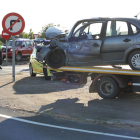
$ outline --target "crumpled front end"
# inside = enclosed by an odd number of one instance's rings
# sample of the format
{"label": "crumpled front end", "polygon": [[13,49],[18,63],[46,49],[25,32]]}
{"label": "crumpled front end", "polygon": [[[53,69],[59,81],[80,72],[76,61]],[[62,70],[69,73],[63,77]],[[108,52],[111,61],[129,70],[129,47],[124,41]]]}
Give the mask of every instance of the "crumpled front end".
{"label": "crumpled front end", "polygon": [[47,38],[52,39],[59,38],[57,37],[64,36],[66,34],[64,30],[59,27],[55,27],[53,26],[51,27],[50,27],[46,30],[45,34]]}

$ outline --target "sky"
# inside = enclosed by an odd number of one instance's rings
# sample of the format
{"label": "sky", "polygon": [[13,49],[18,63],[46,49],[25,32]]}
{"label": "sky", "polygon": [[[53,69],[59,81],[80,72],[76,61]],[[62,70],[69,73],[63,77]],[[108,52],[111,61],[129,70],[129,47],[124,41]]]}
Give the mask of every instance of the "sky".
{"label": "sky", "polygon": [[88,0],[38,0],[1,0],[0,3],[0,33],[1,35],[3,29],[2,26],[2,21],[5,15],[9,13],[14,12],[19,14],[23,17],[25,21],[25,25],[24,32],[30,33],[29,32],[31,28],[35,34],[38,34],[41,30],[43,26],[47,25],[49,23],[59,24],[67,29],[68,29],[77,21],[83,19],[95,17],[133,17],[139,13],[140,11],[140,0]]}

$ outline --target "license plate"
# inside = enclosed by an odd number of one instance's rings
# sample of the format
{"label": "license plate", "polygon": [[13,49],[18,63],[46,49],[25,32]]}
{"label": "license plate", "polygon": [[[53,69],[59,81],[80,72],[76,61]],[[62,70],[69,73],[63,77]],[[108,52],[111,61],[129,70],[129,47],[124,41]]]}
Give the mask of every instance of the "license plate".
{"label": "license plate", "polygon": [[6,55],[6,53],[1,53],[4,55]]}

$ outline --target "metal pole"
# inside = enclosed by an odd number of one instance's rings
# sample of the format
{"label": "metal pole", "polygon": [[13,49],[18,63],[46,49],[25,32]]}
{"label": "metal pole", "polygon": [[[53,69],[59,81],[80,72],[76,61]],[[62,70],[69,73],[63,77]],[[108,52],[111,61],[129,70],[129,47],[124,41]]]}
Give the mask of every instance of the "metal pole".
{"label": "metal pole", "polygon": [[6,41],[6,65],[7,63],[7,39]]}
{"label": "metal pole", "polygon": [[13,49],[12,54],[12,78],[14,83],[15,81],[15,36],[12,36],[13,40],[12,45],[13,46],[12,49]]}

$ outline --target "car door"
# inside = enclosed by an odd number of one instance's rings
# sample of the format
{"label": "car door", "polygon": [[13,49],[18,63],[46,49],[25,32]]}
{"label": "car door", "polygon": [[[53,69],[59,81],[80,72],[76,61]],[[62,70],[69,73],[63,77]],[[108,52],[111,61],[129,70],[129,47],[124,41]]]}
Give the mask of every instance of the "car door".
{"label": "car door", "polygon": [[70,40],[70,43],[68,49],[69,61],[90,62],[91,62],[95,60],[95,58],[99,58],[100,54],[100,50],[102,42],[102,33],[104,21],[98,21],[100,22],[96,22],[88,23],[84,25],[74,32]]}
{"label": "car door", "polygon": [[29,47],[28,45],[29,54],[31,54],[33,50],[34,45],[33,41],[29,41]]}
{"label": "car door", "polygon": [[43,64],[38,62],[35,58],[36,58],[36,48],[34,47],[33,51],[30,57],[30,63],[32,64],[33,70],[36,74],[36,72],[42,74],[43,74]]}
{"label": "car door", "polygon": [[31,46],[30,41],[26,41],[27,47],[26,52],[26,56],[30,56],[31,52]]}
{"label": "car door", "polygon": [[124,53],[129,47],[133,45],[133,35],[132,35],[130,30],[130,26],[127,22],[123,21],[119,21],[111,20],[113,21],[108,21],[107,23],[107,27],[105,37],[102,44],[101,51],[101,57],[102,61],[106,61],[121,60],[123,59]]}
{"label": "car door", "polygon": [[25,41],[23,41],[22,44],[21,53],[22,51],[22,56],[26,56],[27,52],[27,45]]}

